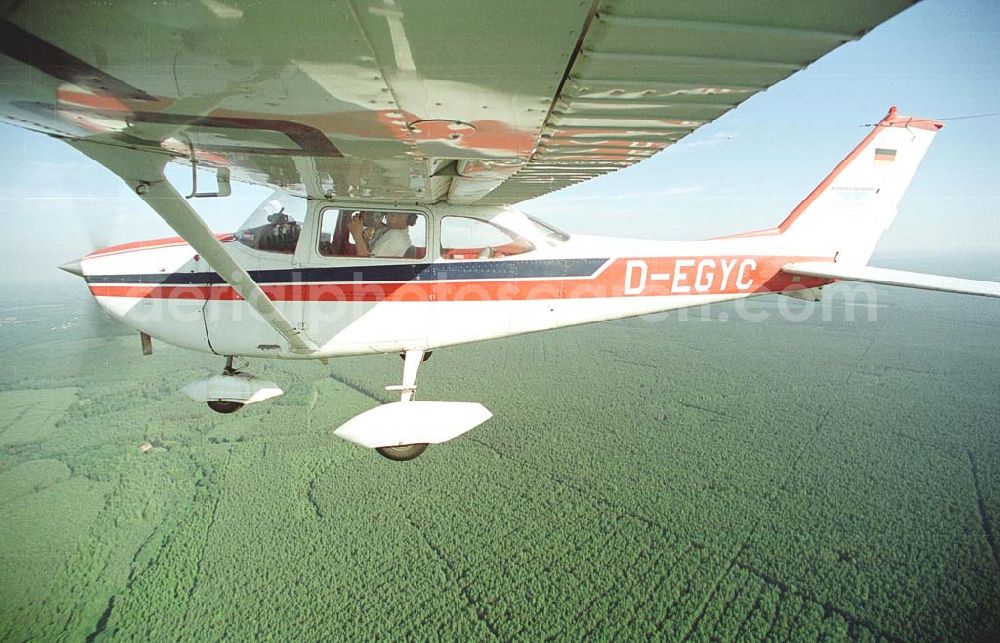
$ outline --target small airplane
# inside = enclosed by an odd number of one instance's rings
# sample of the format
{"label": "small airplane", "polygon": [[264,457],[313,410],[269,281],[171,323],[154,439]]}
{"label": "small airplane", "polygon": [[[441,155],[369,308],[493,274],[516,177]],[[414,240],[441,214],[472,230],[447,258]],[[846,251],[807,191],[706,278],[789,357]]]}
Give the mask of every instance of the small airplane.
{"label": "small airplane", "polygon": [[[105,247],[61,268],[85,279],[98,304],[140,334],[144,354],[152,353],[152,339],[225,357],[223,371],[185,386],[184,393],[223,414],[275,397],[282,389],[234,366],[234,358],[317,359],[396,352],[404,358],[398,401],[364,411],[334,433],[394,460],[409,460],[472,429],[492,416],[481,403],[415,400],[417,371],[434,350],[458,344],[776,293],[817,301],[825,285],[845,280],[999,297],[1000,284],[870,267],[868,262],[941,123],[890,112],[776,228],[695,243],[571,235],[520,212],[512,204],[639,162],[906,7],[910,2],[854,3],[832,12],[790,1],[752,8],[729,2],[725,21],[704,7],[681,17],[661,2],[490,3],[485,23],[469,3],[437,3],[431,7],[392,2],[307,3],[308,12],[213,1],[146,6],[126,3],[126,11],[88,4],[46,17],[16,7],[0,21],[0,48],[19,72],[0,101],[0,114],[7,122],[57,136],[116,174],[181,236]],[[232,176],[277,188],[235,233],[215,234],[191,206],[190,199],[227,197]],[[169,161],[192,165],[192,192],[182,196],[163,176]],[[110,29],[96,54],[77,28],[84,20]],[[443,59],[434,47],[453,40],[463,47],[461,63]],[[217,190],[198,192],[199,167],[216,169]],[[123,33],[144,34],[140,50],[117,41]],[[263,37],[281,26],[303,41]],[[468,28],[460,39],[448,38],[453,23]],[[514,72],[492,79],[499,65]]]}

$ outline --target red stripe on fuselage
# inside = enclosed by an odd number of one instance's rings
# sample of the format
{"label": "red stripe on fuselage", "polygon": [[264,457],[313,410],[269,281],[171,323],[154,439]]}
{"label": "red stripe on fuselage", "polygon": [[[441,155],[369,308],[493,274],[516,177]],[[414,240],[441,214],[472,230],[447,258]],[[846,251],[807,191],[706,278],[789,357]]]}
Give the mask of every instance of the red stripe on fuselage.
{"label": "red stripe on fuselage", "polygon": [[[90,258],[103,257],[127,252],[183,245],[189,245],[182,237],[170,237],[165,238],[133,242],[111,246],[99,249],[88,254],[85,258]],[[232,233],[216,233],[216,238],[221,242],[227,242],[235,240],[235,235]]]}
{"label": "red stripe on fuselage", "polygon": [[[435,280],[382,283],[344,282],[282,284],[259,284],[272,301],[349,302],[414,301],[510,301],[648,296],[744,294],[784,291],[789,288],[811,288],[831,282],[825,279],[790,276],[781,271],[782,266],[793,262],[831,260],[826,257],[735,257],[621,258],[591,278],[500,280]],[[93,296],[185,300],[235,301],[242,299],[231,286],[163,285],[140,284],[132,285],[91,284],[90,288]]]}

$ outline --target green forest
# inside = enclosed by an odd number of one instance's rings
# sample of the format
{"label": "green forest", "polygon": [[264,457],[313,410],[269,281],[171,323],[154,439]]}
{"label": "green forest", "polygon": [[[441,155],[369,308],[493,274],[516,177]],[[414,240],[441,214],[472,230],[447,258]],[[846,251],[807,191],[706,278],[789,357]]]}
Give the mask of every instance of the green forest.
{"label": "green forest", "polygon": [[[327,640],[390,638],[680,640],[983,640],[1000,636],[1000,301],[879,288],[877,321],[867,321],[868,308],[834,305],[830,321],[814,313],[799,321],[744,322],[727,306],[592,325],[435,351],[420,373],[420,399],[481,401],[495,414],[485,425],[408,463],[395,463],[331,435],[337,425],[390,397],[382,387],[399,382],[402,361],[393,355],[301,363],[254,360],[249,371],[280,383],[286,395],[223,417],[181,395],[181,386],[222,366],[222,359],[156,344],[153,356],[141,357],[139,337],[98,316],[79,282],[62,287],[4,287],[0,318],[0,639],[77,641],[186,639]],[[775,317],[779,299],[768,296],[747,306]]]}

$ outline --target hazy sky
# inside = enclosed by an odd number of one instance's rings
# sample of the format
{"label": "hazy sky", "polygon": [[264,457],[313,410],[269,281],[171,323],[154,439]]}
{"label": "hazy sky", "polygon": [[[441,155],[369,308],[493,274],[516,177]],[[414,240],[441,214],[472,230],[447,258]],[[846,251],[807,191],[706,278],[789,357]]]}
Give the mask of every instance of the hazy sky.
{"label": "hazy sky", "polygon": [[[926,0],[874,30],[860,41],[847,44],[805,70],[761,94],[652,159],[632,168],[522,204],[521,208],[573,232],[670,239],[696,239],[773,226],[810,191],[867,132],[863,125],[875,122],[895,103],[902,114],[946,120],[901,206],[898,218],[879,246],[879,255],[972,252],[1000,252],[1000,80],[1000,11],[995,0],[963,1]],[[7,256],[0,269],[0,281],[70,279],[54,267],[85,254],[96,246],[173,234],[165,224],[114,175],[57,140],[0,124],[0,194],[5,212],[2,225]],[[270,191],[236,183],[233,198],[199,201],[196,205],[213,229],[232,231]],[[187,185],[190,169],[178,166],[168,176]]]}

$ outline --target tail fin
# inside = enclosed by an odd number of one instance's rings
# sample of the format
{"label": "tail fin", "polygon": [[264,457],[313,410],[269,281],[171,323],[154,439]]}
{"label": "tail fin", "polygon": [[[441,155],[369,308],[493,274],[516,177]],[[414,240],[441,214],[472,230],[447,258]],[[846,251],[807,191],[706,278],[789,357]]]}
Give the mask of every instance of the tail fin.
{"label": "tail fin", "polygon": [[895,217],[897,205],[909,184],[936,133],[944,124],[937,122],[898,115],[893,106],[887,114],[852,152],[796,207],[778,229],[791,240],[814,246],[837,256],[837,262],[852,265],[866,265],[880,237]]}

